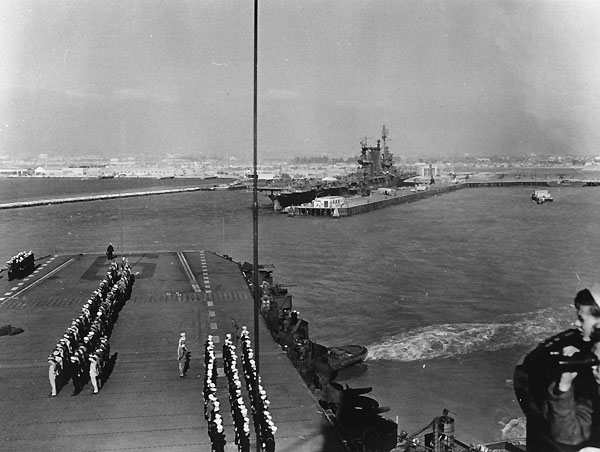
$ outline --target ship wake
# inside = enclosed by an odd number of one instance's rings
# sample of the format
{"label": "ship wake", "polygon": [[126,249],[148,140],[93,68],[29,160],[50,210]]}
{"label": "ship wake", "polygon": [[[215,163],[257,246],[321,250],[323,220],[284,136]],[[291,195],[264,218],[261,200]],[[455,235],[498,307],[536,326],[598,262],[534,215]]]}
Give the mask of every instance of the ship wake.
{"label": "ship wake", "polygon": [[380,342],[368,346],[369,351],[368,360],[390,360],[404,362],[409,362],[445,358],[479,352],[491,352],[526,344],[534,345],[546,338],[569,327],[563,316],[559,317],[550,317],[544,309],[513,322],[499,323],[463,323],[435,325],[408,330],[384,339]]}

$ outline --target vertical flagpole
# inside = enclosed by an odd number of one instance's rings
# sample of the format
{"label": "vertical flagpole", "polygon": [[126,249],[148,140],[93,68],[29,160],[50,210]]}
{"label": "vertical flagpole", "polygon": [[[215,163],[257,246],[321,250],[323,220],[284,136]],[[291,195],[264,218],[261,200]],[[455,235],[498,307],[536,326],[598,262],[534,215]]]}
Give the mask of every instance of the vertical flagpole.
{"label": "vertical flagpole", "polygon": [[[258,277],[258,188],[257,183],[258,179],[257,170],[257,88],[258,50],[258,0],[254,0],[254,60],[253,83],[253,154],[254,158],[253,191],[253,282],[254,314],[254,334],[255,362],[257,375],[260,375],[260,371],[259,362],[260,358],[259,337],[259,302],[260,304]],[[258,387],[258,383],[255,388],[255,396],[257,415],[260,424],[262,417],[262,412],[261,401]],[[256,451],[261,452],[261,447],[260,430],[259,426],[254,426],[257,433],[256,444]]]}

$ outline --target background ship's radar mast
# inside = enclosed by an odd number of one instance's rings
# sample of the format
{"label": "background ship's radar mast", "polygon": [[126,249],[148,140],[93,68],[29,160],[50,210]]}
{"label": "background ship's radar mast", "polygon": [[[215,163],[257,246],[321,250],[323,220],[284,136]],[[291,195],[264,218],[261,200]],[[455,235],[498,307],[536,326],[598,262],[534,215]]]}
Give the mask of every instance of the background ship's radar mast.
{"label": "background ship's radar mast", "polygon": [[387,144],[387,140],[389,131],[385,125],[383,125],[382,130],[383,152],[381,165],[384,170],[389,171],[393,164],[393,155],[389,152],[389,148]]}

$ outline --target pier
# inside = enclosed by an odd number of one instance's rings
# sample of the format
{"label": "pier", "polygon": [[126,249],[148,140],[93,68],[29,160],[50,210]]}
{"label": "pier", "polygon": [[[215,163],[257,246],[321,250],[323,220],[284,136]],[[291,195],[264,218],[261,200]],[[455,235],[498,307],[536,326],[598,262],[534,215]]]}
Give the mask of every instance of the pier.
{"label": "pier", "polygon": [[313,216],[337,218],[360,214],[395,205],[405,204],[467,188],[514,187],[556,187],[563,186],[596,187],[600,182],[596,181],[575,181],[559,184],[554,181],[538,180],[524,180],[514,181],[495,180],[491,181],[467,181],[456,184],[429,185],[427,189],[422,191],[410,191],[407,186],[403,190],[397,189],[394,194],[387,194],[373,193],[368,196],[361,196],[347,197],[343,206],[336,208],[317,207],[307,204],[296,206],[290,206],[287,211],[289,216]]}
{"label": "pier", "polygon": [[[225,334],[235,334],[234,322],[248,327],[254,339],[252,296],[237,264],[211,252],[197,251],[149,253],[140,252],[126,255],[136,277],[132,295],[121,311],[110,338],[111,354],[116,354],[114,368],[98,394],[93,395],[89,381],[80,394],[71,397],[72,387],[70,382],[59,390],[57,397],[50,398],[47,357],[72,320],[80,313],[83,304],[102,279],[109,264],[104,255],[56,255],[37,260],[35,273],[18,281],[0,277],[0,325],[10,324],[25,329],[20,335],[0,337],[0,366],[4,385],[0,401],[0,420],[3,430],[0,447],[5,452],[64,450],[197,452],[211,450],[203,402],[203,365],[204,343],[209,333],[213,336],[217,353],[217,394],[221,406],[228,451],[235,451],[233,426],[221,352]],[[275,436],[276,451],[339,452],[344,450],[334,430],[321,412],[319,405],[283,351],[272,339],[261,320],[260,335],[260,373],[270,404],[269,410],[278,429]],[[188,349],[191,353],[190,368],[185,378],[178,378],[177,343],[181,331],[186,331]],[[254,432],[251,426],[252,451],[256,449]],[[251,406],[244,390],[245,406]]]}
{"label": "pier", "polygon": [[430,186],[428,190],[416,192],[412,192],[407,188],[403,190],[396,190],[394,194],[387,194],[373,193],[368,196],[357,196],[345,198],[345,202],[343,206],[336,208],[315,207],[311,205],[291,206],[288,211],[288,215],[293,216],[306,216],[345,217],[380,209],[390,206],[414,202],[430,197],[447,193],[457,190],[464,187],[459,184],[457,185],[444,186],[434,187]]}

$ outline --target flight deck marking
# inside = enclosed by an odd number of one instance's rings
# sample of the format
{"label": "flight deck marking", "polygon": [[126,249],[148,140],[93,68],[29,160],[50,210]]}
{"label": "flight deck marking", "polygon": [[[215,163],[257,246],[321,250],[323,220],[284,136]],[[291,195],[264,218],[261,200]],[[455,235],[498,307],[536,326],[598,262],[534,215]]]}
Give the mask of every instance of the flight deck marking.
{"label": "flight deck marking", "polygon": [[[29,289],[35,286],[41,282],[47,279],[67,266],[74,262],[75,260],[74,258],[70,258],[70,259],[58,267],[47,274],[43,276],[29,285],[23,288],[18,292],[15,293],[5,300],[0,303],[0,306],[4,305],[8,301],[13,298],[19,295]],[[10,291],[9,293],[4,295],[10,295]]]}
{"label": "flight deck marking", "polygon": [[218,329],[217,324],[218,323],[212,322],[210,324],[210,329],[214,330]]}
{"label": "flight deck marking", "polygon": [[184,253],[177,251],[177,255],[189,279],[192,286],[193,291],[197,293],[202,291],[188,263],[183,254]]}

